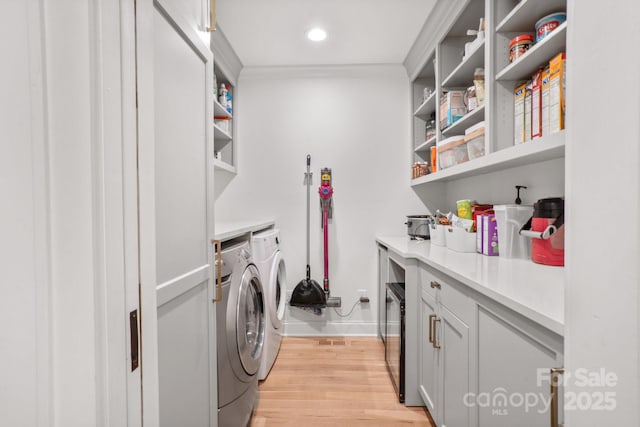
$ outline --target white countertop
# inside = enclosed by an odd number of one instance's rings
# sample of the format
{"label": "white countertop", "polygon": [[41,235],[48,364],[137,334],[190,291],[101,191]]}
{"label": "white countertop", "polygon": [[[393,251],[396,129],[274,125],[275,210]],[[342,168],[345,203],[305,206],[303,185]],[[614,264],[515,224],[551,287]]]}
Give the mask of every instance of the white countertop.
{"label": "white countertop", "polygon": [[428,241],[419,241],[411,240],[406,236],[376,236],[376,241],[404,258],[414,258],[439,270],[462,283],[562,336],[564,332],[564,268],[536,264],[529,260],[508,259],[497,256],[491,257],[473,253],[459,253],[440,246],[433,245]]}
{"label": "white countertop", "polygon": [[238,237],[246,233],[262,230],[274,226],[276,221],[272,220],[235,220],[233,221],[216,221],[215,226],[215,239],[223,241]]}

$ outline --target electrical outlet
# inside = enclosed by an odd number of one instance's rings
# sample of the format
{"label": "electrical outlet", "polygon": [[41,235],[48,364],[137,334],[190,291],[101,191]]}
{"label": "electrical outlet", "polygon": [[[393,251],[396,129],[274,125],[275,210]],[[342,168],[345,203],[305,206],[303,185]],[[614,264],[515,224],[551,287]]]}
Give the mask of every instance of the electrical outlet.
{"label": "electrical outlet", "polygon": [[367,290],[365,289],[358,289],[359,297],[360,299],[367,298]]}

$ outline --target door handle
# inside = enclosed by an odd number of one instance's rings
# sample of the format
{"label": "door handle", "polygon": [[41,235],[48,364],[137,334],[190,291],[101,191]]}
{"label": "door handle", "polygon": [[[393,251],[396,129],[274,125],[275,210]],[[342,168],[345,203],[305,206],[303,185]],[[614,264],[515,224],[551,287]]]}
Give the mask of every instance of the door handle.
{"label": "door handle", "polygon": [[130,334],[130,346],[131,368],[132,373],[139,365],[139,347],[138,324],[138,313],[137,309],[129,312]]}
{"label": "door handle", "polygon": [[431,281],[430,285],[432,289],[441,289],[441,284],[439,284],[439,283],[435,281]]}
{"label": "door handle", "polygon": [[222,297],[222,270],[221,272],[222,267],[221,246],[221,240],[212,240],[212,242],[216,247],[216,269],[217,273],[216,284],[216,295],[212,302],[217,302],[221,301]]}
{"label": "door handle", "polygon": [[437,335],[436,322],[441,322],[441,319],[437,317],[435,317],[433,322],[434,324],[433,344],[433,346],[435,349],[439,349],[442,347],[441,346],[437,341]]}
{"label": "door handle", "polygon": [[564,368],[550,368],[550,392],[551,396],[550,413],[550,427],[563,427],[559,422],[559,408],[558,389],[558,385],[559,377],[564,374]]}
{"label": "door handle", "polygon": [[429,343],[432,343],[432,345],[434,341],[433,336],[433,321],[436,316],[435,314],[431,314],[433,315],[429,315]]}

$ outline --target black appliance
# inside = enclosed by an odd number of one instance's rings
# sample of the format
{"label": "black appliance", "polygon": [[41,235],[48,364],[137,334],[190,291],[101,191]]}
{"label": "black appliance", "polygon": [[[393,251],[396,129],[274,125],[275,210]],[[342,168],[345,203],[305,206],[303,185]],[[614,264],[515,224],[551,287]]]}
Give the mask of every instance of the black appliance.
{"label": "black appliance", "polygon": [[386,283],[386,290],[385,351],[385,361],[393,384],[398,396],[399,402],[404,403],[405,395],[405,287],[405,283]]}

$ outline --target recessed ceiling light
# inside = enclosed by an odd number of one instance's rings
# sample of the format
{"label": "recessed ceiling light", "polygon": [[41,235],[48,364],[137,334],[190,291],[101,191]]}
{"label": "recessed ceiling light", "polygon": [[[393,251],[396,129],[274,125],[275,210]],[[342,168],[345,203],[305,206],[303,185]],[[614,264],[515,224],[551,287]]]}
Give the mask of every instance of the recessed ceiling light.
{"label": "recessed ceiling light", "polygon": [[307,36],[310,40],[315,41],[322,41],[326,39],[327,35],[326,31],[320,28],[316,28],[318,27],[312,29],[307,32]]}

